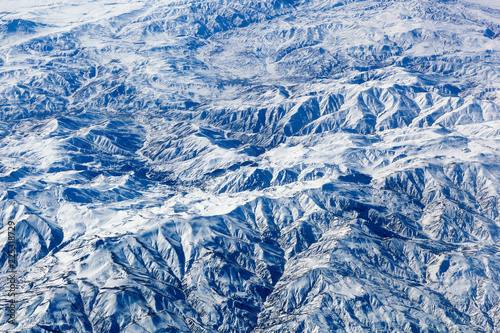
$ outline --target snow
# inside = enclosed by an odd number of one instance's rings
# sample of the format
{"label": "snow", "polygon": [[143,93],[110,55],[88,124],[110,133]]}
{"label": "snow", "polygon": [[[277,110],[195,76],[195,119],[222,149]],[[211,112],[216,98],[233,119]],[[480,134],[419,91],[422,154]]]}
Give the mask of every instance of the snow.
{"label": "snow", "polygon": [[462,0],[462,1],[470,3],[478,4],[482,6],[488,7],[496,9],[500,9],[500,2],[496,0]]}
{"label": "snow", "polygon": [[[6,222],[16,220],[19,257],[18,331],[32,331],[45,324],[53,331],[102,332],[204,331],[209,332],[331,332],[341,327],[343,331],[494,331],[498,329],[500,292],[498,244],[500,237],[500,192],[499,17],[497,1],[295,1],[166,1],[5,1],[0,4],[0,217],[3,222],[0,243],[6,244]],[[12,330],[1,313],[0,330]],[[0,263],[3,278],[7,266],[5,258]]]}

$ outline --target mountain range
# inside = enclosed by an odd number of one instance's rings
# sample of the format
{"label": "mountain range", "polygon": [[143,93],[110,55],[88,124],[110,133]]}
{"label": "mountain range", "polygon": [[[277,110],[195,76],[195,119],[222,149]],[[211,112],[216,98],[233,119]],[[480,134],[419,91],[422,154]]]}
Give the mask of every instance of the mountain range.
{"label": "mountain range", "polygon": [[7,0],[0,5],[0,230],[2,285],[8,285],[8,221],[15,221],[17,258],[16,325],[9,324],[7,287],[0,288],[0,330],[12,332],[255,332],[500,332],[500,8],[495,0],[132,0],[61,1]]}

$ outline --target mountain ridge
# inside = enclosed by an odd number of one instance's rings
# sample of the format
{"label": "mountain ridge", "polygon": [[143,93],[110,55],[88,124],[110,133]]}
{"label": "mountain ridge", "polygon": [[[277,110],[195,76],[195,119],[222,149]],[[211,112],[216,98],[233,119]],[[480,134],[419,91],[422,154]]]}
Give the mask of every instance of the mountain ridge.
{"label": "mountain ridge", "polygon": [[[190,1],[98,1],[83,5],[75,2],[38,3],[29,1],[0,12],[0,177],[3,255],[0,259],[2,277],[7,276],[7,227],[10,220],[17,222],[18,277],[17,326],[10,326],[6,312],[1,313],[0,331],[34,332],[496,332],[500,324],[499,179],[499,51],[500,15],[497,9],[463,1]],[[0,290],[0,306],[6,307],[6,289]]]}

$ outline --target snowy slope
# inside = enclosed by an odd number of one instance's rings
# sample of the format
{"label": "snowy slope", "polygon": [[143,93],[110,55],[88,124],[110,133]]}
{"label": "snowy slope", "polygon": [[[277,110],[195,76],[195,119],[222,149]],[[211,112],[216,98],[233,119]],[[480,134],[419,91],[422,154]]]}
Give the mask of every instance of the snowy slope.
{"label": "snowy slope", "polygon": [[[0,312],[0,331],[20,332],[494,332],[500,330],[500,16],[495,1],[375,0],[291,1],[287,0],[111,1],[2,1],[0,12],[0,148],[1,280],[7,281],[7,221],[17,221],[18,277],[17,326],[8,325],[6,312]],[[1,289],[0,308],[7,305],[6,289]]]}
{"label": "snowy slope", "polygon": [[500,8],[500,2],[496,0],[465,0],[466,2],[478,4],[482,6],[498,9]]}

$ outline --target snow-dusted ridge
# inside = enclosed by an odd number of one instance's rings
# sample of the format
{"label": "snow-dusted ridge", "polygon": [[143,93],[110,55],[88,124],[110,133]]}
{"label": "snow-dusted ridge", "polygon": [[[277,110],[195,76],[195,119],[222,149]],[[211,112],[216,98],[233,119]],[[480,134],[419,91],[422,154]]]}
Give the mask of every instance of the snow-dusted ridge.
{"label": "snow-dusted ridge", "polygon": [[[1,2],[0,7],[0,207],[1,280],[7,277],[7,221],[17,221],[18,277],[17,326],[7,324],[8,314],[0,311],[0,331],[26,332],[497,332],[500,328],[500,77],[500,13],[494,2],[438,0],[226,1],[39,1]],[[7,305],[6,289],[0,289],[0,308]]]}
{"label": "snow-dusted ridge", "polygon": [[483,6],[492,8],[496,9],[500,9],[500,4],[498,1],[494,0],[464,0],[465,2],[478,4]]}

